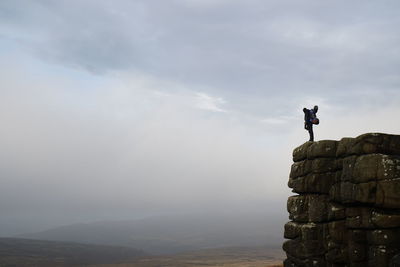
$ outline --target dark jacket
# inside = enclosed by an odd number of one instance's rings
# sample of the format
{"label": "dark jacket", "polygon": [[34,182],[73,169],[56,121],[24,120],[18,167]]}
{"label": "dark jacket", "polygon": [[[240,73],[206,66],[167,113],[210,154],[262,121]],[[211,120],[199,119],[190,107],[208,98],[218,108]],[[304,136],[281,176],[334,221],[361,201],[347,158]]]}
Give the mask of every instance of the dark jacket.
{"label": "dark jacket", "polygon": [[303,108],[303,112],[305,113],[304,119],[305,123],[309,123],[311,124],[313,119],[317,118],[316,117],[316,115],[317,111],[313,109],[311,109]]}

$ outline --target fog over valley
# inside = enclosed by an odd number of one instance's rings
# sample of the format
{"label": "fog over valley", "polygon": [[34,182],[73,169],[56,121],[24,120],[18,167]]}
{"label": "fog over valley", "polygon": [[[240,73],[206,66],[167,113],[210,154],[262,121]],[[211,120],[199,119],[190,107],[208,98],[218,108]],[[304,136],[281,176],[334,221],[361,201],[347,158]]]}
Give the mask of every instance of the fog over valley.
{"label": "fog over valley", "polygon": [[285,202],[292,193],[287,186],[293,149],[308,140],[308,134],[304,129],[302,108],[318,105],[320,124],[314,128],[316,140],[353,137],[366,132],[399,133],[400,99],[399,1],[374,1],[206,0],[103,0],[61,1],[39,0],[1,0],[0,8],[0,236],[124,246],[152,253],[173,253],[204,248],[240,246],[281,246],[284,224],[288,219]]}

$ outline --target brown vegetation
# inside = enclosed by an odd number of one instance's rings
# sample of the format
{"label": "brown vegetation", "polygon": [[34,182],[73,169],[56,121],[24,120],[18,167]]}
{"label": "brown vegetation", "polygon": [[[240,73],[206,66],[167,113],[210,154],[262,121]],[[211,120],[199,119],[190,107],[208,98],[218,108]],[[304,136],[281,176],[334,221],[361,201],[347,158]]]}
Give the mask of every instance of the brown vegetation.
{"label": "brown vegetation", "polygon": [[231,248],[211,249],[196,251],[189,253],[185,253],[167,256],[150,257],[141,259],[131,263],[127,263],[104,265],[96,265],[96,267],[178,267],[255,267],[282,267],[282,260],[284,256],[282,249],[274,249],[263,247],[256,247],[254,248]]}

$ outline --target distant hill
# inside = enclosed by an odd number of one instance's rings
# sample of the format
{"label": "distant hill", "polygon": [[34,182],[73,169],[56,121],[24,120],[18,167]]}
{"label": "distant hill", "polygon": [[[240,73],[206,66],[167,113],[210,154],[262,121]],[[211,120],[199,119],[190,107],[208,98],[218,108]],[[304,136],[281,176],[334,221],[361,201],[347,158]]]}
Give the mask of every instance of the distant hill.
{"label": "distant hill", "polygon": [[145,256],[144,252],[132,248],[97,245],[92,245],[69,242],[62,242],[13,238],[0,238],[0,266],[61,266],[82,265],[105,264],[113,264],[121,262],[128,262],[136,260],[141,257]]}
{"label": "distant hill", "polygon": [[274,231],[268,229],[279,229],[283,223],[281,218],[276,218],[272,215],[266,214],[261,216],[252,214],[224,215],[218,215],[209,216],[167,216],[153,217],[141,220],[101,222],[82,224],[77,224],[60,227],[41,232],[23,235],[20,237],[39,239],[99,244],[126,246],[140,249],[153,254],[170,254],[199,249],[236,246],[249,246],[270,245],[279,247],[283,240],[281,232]]}

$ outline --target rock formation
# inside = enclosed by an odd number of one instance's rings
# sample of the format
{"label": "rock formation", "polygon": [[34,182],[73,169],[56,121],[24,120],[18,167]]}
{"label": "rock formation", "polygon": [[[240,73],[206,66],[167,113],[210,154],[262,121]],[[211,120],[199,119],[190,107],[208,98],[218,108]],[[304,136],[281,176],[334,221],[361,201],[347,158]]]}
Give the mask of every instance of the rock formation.
{"label": "rock formation", "polygon": [[284,236],[290,240],[284,241],[283,248],[287,255],[284,266],[363,266],[379,267],[392,266],[399,266],[400,259],[400,135],[376,134],[365,134],[355,138],[344,138],[339,141],[326,140],[317,142],[307,142],[293,151],[293,163],[288,184],[297,195],[288,197],[287,207],[291,221],[286,224]]}

